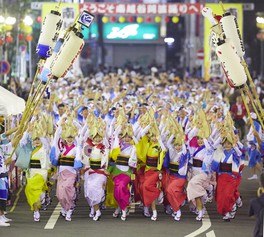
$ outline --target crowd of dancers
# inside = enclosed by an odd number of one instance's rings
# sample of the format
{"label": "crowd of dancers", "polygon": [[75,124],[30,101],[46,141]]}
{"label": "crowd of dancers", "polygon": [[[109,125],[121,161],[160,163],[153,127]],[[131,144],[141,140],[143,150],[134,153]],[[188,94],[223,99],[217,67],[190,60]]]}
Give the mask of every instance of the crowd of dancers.
{"label": "crowd of dancers", "polygon": [[[218,212],[226,222],[234,218],[238,208],[243,205],[239,190],[246,154],[249,158],[249,165],[254,173],[251,179],[256,179],[258,170],[261,171],[262,139],[262,130],[253,111],[250,116],[254,119],[255,130],[248,125],[248,133],[244,137],[234,123],[234,109],[230,111],[229,99],[224,95],[225,86],[217,83],[206,83],[194,78],[181,80],[172,74],[154,72],[147,76],[127,71],[116,73],[98,74],[82,79],[61,79],[53,81],[35,112],[25,132],[18,137],[1,136],[0,164],[0,226],[8,226],[10,221],[5,215],[8,181],[9,162],[5,162],[12,150],[12,140],[19,139],[19,145],[12,159],[18,164],[28,156],[30,160],[28,167],[25,169],[26,181],[25,193],[35,221],[40,221],[40,209],[49,203],[52,183],[51,177],[56,179],[56,196],[62,208],[61,214],[67,222],[72,220],[74,210],[78,202],[78,185],[83,184],[84,195],[90,208],[89,216],[95,221],[99,220],[102,214],[101,205],[114,208],[113,218],[120,217],[124,222],[128,217],[130,202],[141,203],[144,215],[154,221],[158,220],[157,204],[164,204],[165,211],[177,221],[181,220],[181,207],[188,202],[191,211],[195,213],[197,222],[203,219],[206,203],[215,200]],[[237,106],[236,114],[242,113],[242,107]],[[19,116],[12,118],[20,120]]]}

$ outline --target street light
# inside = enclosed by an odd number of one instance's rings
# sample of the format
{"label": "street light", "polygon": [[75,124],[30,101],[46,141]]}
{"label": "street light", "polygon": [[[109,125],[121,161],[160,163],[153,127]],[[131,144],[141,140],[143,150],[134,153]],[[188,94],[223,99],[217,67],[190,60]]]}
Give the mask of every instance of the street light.
{"label": "street light", "polygon": [[[28,40],[29,58],[29,78],[31,82],[32,79],[32,49],[31,40]],[[28,15],[23,19],[23,23],[27,26],[30,26],[30,28],[33,24],[33,19],[29,16]]]}
{"label": "street light", "polygon": [[16,22],[16,18],[14,17],[10,17],[10,16],[6,18],[5,23],[5,24],[10,25],[14,25]]}
{"label": "street light", "polygon": [[[5,46],[13,41],[10,30],[11,31],[13,27],[13,26],[16,22],[16,18],[14,17],[9,16],[5,18],[4,16],[0,15],[0,61],[1,63],[0,68],[4,69],[3,68],[4,62],[7,63],[8,63],[7,47],[3,47],[3,45]],[[7,73],[5,72],[0,75],[1,77],[1,83],[2,81],[2,74],[4,77],[4,83],[6,83],[7,79]]]}
{"label": "street light", "polygon": [[24,17],[26,18],[23,19],[23,23],[28,26],[31,26],[33,23],[33,19],[29,16],[28,15]]}
{"label": "street light", "polygon": [[[20,17],[18,20],[14,17],[10,16],[6,17],[0,15],[0,41],[4,43],[11,43],[7,40],[10,39],[12,40],[11,34],[11,31],[13,27],[13,25],[15,25],[16,39],[16,56],[15,69],[16,75],[19,79],[20,77],[20,70],[24,69],[24,73],[26,76],[26,62],[24,58],[22,59],[21,57],[19,45],[20,46],[19,40],[20,42],[19,35],[20,31],[21,31],[28,36],[24,39],[29,42],[28,43],[29,55],[29,77],[32,78],[31,51],[31,44],[32,36],[31,36],[33,20],[31,16],[27,15],[22,19],[20,21]],[[7,48],[5,47],[1,47],[0,45],[0,60],[5,59],[3,60],[8,60],[7,53]],[[5,82],[6,80],[6,74],[5,76]]]}
{"label": "street light", "polygon": [[258,12],[256,15],[256,25],[259,30],[259,32],[257,36],[260,41],[260,51],[261,55],[260,60],[260,80],[263,80],[264,72],[264,44],[263,46],[264,40],[264,12]]}
{"label": "street light", "polygon": [[4,17],[0,15],[0,24],[6,23],[5,22],[5,18]]}

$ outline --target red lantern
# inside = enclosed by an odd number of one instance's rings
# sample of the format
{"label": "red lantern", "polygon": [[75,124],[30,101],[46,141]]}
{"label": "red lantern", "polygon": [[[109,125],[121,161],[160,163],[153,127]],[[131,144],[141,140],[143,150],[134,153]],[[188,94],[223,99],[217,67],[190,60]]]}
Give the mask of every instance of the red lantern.
{"label": "red lantern", "polygon": [[146,19],[146,23],[147,21],[148,23],[152,21],[152,18],[151,17],[147,17]]}
{"label": "red lantern", "polygon": [[24,35],[23,34],[19,34],[19,39],[20,41],[24,40]]}
{"label": "red lantern", "polygon": [[128,22],[134,22],[134,17],[130,16],[128,18]]}
{"label": "red lantern", "polygon": [[26,41],[29,41],[27,42],[32,41],[33,37],[32,35],[27,35],[26,37]]}
{"label": "red lantern", "polygon": [[13,37],[11,36],[6,36],[6,42],[10,44],[11,43],[13,42]]}
{"label": "red lantern", "polygon": [[167,16],[168,17],[164,17],[166,18],[164,19],[167,24],[170,20],[171,19]]}
{"label": "red lantern", "polygon": [[116,21],[116,17],[114,16],[113,16],[110,18],[111,22],[115,22]]}

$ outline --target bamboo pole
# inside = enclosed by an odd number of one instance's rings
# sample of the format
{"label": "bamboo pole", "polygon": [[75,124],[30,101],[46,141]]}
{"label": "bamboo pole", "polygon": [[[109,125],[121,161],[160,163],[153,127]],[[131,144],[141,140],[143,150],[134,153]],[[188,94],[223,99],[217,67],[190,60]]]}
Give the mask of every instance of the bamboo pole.
{"label": "bamboo pole", "polygon": [[242,62],[241,63],[243,66],[249,80],[250,84],[251,87],[256,100],[257,104],[259,108],[260,114],[261,112],[262,120],[264,117],[264,113],[263,109],[261,105],[261,103],[259,99],[258,94],[253,81],[248,69],[248,67],[244,59],[245,58],[242,58]]}
{"label": "bamboo pole", "polygon": [[255,129],[255,128],[253,120],[250,115],[250,112],[247,101],[246,100],[244,92],[242,88],[238,89],[240,90],[241,96],[245,106],[248,116],[249,121],[253,129],[254,131]]}
{"label": "bamboo pole", "polygon": [[11,161],[16,149],[17,149],[19,142],[20,139],[18,139],[25,131],[27,127],[31,117],[39,103],[51,79],[50,77],[48,81],[45,85],[37,101],[32,109],[30,114],[27,116],[26,120],[23,121],[23,123],[21,122],[17,132],[15,136],[13,145],[14,147],[11,154],[10,153],[10,157],[6,160],[5,164],[9,164]]}
{"label": "bamboo pole", "polygon": [[255,105],[255,102],[253,97],[247,85],[244,89],[246,94],[247,94],[252,104],[252,106],[255,112],[262,127],[262,129],[264,129],[263,118],[260,114]]}
{"label": "bamboo pole", "polygon": [[16,127],[11,129],[10,129],[5,132],[6,136],[8,136],[15,132],[16,130],[17,132],[18,127]]}
{"label": "bamboo pole", "polygon": [[223,5],[222,1],[219,1],[219,3],[221,7],[223,12],[225,13],[224,5]]}

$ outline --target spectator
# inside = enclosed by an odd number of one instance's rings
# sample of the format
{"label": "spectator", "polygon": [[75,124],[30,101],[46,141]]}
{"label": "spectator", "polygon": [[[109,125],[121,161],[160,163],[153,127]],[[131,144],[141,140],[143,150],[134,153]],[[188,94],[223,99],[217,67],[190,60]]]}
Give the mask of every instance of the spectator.
{"label": "spectator", "polygon": [[235,127],[238,129],[239,133],[240,140],[243,140],[245,135],[245,122],[243,118],[246,114],[246,109],[244,104],[243,103],[242,98],[241,96],[237,96],[236,101],[236,103],[232,105],[231,109],[231,113],[235,124]]}
{"label": "spectator", "polygon": [[263,235],[263,215],[262,218],[260,214],[264,215],[263,214],[264,202],[264,173],[262,173],[260,177],[260,186],[257,193],[258,195],[258,197],[251,200],[250,203],[249,212],[249,216],[255,216],[256,220],[255,225],[253,236],[256,237],[262,237]]}

